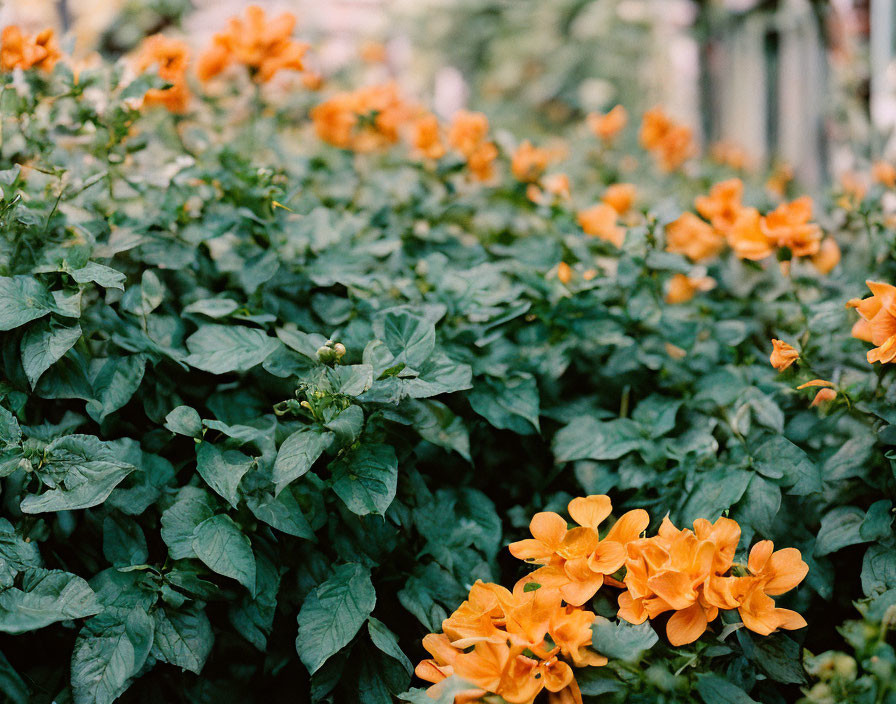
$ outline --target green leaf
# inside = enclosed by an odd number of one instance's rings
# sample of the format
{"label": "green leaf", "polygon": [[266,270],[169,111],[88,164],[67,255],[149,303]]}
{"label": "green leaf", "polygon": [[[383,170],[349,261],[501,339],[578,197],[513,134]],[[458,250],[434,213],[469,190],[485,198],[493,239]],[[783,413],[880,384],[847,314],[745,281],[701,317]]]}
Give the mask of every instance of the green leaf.
{"label": "green leaf", "polygon": [[47,290],[35,279],[29,276],[21,276],[9,277],[0,276],[0,331],[11,330],[48,314],[55,309],[55,302]]}
{"label": "green leaf", "polygon": [[0,406],[0,441],[8,446],[13,446],[19,444],[22,439],[22,432],[17,419],[10,411]]}
{"label": "green leaf", "polygon": [[157,659],[196,674],[200,674],[213,647],[214,637],[211,624],[203,608],[194,604],[182,609],[158,608],[153,613],[155,632],[152,653]]}
{"label": "green leaf", "polygon": [[603,422],[589,415],[581,415],[557,432],[552,443],[552,447],[557,463],[580,459],[609,460],[617,459],[639,447],[644,440],[635,421],[624,418]]}
{"label": "green leaf", "polygon": [[198,559],[216,573],[236,580],[248,589],[250,593],[255,594],[256,564],[250,541],[243,533],[235,522],[228,516],[221,514],[205,520],[197,526],[192,542],[192,547]]}
{"label": "green leaf", "polygon": [[108,415],[121,408],[129,401],[141,384],[145,370],[146,358],[143,354],[106,359],[94,374],[92,380],[94,399],[88,402],[86,409],[91,418],[101,423]]}
{"label": "green leaf", "polygon": [[324,426],[333,432],[335,445],[339,447],[344,447],[352,444],[359,436],[362,430],[364,422],[364,414],[362,408],[356,405],[351,405],[343,410]]}
{"label": "green leaf", "polygon": [[647,435],[652,438],[658,438],[672,430],[675,425],[677,412],[683,403],[679,400],[666,398],[656,394],[652,394],[637,404],[631,418],[642,427]]}
{"label": "green leaf", "polygon": [[277,339],[269,337],[261,330],[244,326],[204,325],[185,341],[190,354],[184,361],[191,366],[216,374],[222,374],[235,371],[246,371],[264,361],[281,344]]}
{"label": "green leaf", "polygon": [[774,436],[764,442],[752,452],[753,464],[754,468],[765,476],[774,479],[782,479],[783,485],[792,487],[787,493],[800,496],[822,491],[821,475],[817,467],[803,450],[782,436]]}
{"label": "green leaf", "polygon": [[782,633],[776,633],[769,636],[758,636],[740,635],[744,629],[740,629],[737,635],[752,639],[755,652],[751,657],[762,670],[774,681],[786,684],[802,684],[806,682],[806,678],[801,658],[801,648],[795,641]]}
{"label": "green leaf", "polygon": [[117,512],[112,512],[103,519],[103,552],[107,560],[115,566],[127,566],[145,564],[148,559],[148,552],[147,543],[143,532],[139,524],[129,517]]}
{"label": "green leaf", "polygon": [[24,571],[20,588],[10,587],[0,592],[0,632],[15,634],[36,630],[57,622],[92,616],[102,610],[93,591],[83,579],[73,574],[57,570],[48,570],[37,568],[29,568]]}
{"label": "green leaf", "polygon": [[699,473],[693,478],[694,485],[679,515],[684,524],[689,525],[698,518],[705,518],[713,522],[727,509],[738,502],[744,494],[752,476],[748,471],[723,467],[719,467],[708,472]]}
{"label": "green leaf", "polygon": [[[70,435],[55,440],[47,447],[45,465],[40,471],[41,478],[55,488],[38,496],[26,496],[21,503],[21,510],[25,513],[38,513],[89,508],[102,503],[122,480],[135,470],[134,466],[117,460],[115,452],[109,444],[100,442],[96,437],[84,435]],[[56,476],[61,480],[57,484]]]}
{"label": "green leaf", "polygon": [[413,673],[413,665],[400,648],[398,644],[398,640],[394,633],[390,630],[381,622],[373,617],[368,618],[368,631],[374,645],[384,653],[399,662],[404,668],[409,676]]}
{"label": "green leaf", "polygon": [[87,622],[76,640],[71,663],[71,675],[74,704],[111,704],[128,688],[132,680],[140,671],[146,661],[153,643],[153,621],[141,607],[133,609],[123,617],[115,612],[104,613]]}
{"label": "green leaf", "polygon": [[638,625],[634,625],[622,620],[614,621],[598,616],[592,626],[592,648],[599,653],[604,655],[611,659],[617,659],[635,663],[640,659],[643,652],[650,649],[658,640],[658,636],[648,621]]}
{"label": "green leaf", "polygon": [[175,408],[166,415],[164,426],[169,430],[174,433],[191,437],[200,437],[202,433],[202,424],[201,419],[197,411],[189,406],[182,405]]}
{"label": "green leaf", "polygon": [[239,304],[235,301],[226,298],[222,299],[204,299],[196,301],[186,306],[183,310],[184,313],[202,314],[212,318],[219,318],[224,317],[235,311],[239,308]]}
{"label": "green leaf", "polygon": [[278,494],[291,482],[304,475],[332,442],[333,436],[330,432],[324,432],[311,428],[303,428],[291,435],[281,444],[274,463],[272,477]]}
{"label": "green leaf", "polygon": [[759,704],[739,687],[723,677],[700,672],[697,676],[697,690],[705,704]]}
{"label": "green leaf", "polygon": [[88,262],[86,265],[71,272],[71,276],[77,283],[81,284],[92,282],[97,284],[105,288],[115,288],[123,291],[126,278],[125,274],[107,266],[99,264],[95,262]]}
{"label": "green leaf", "polygon": [[27,684],[11,665],[4,654],[0,651],[0,691],[11,704],[28,704],[33,701],[31,692]]}
{"label": "green leaf", "polygon": [[299,628],[295,648],[310,674],[314,674],[330,657],[348,644],[363,625],[373,610],[376,602],[376,594],[367,568],[355,563],[348,563],[336,567],[332,576],[313,590],[303,604],[297,618]]}
{"label": "green leaf", "polygon": [[497,428],[511,430],[519,434],[529,434],[540,431],[539,418],[540,399],[536,381],[531,375],[521,375],[507,379],[502,382],[489,379],[475,387],[467,396],[473,409]]}
{"label": "green leaf", "polygon": [[745,493],[738,505],[737,517],[751,525],[755,530],[765,532],[772,525],[781,505],[781,491],[778,486],[758,475],[754,475],[750,479]]}
{"label": "green leaf", "polygon": [[874,596],[896,588],[896,552],[891,548],[881,545],[874,545],[869,548],[864,555],[861,576],[862,588],[866,596]]}
{"label": "green leaf", "polygon": [[30,327],[23,337],[21,345],[23,367],[32,388],[36,385],[39,378],[46,370],[62,357],[81,337],[82,331],[79,324],[69,327],[43,321]]}
{"label": "green leaf", "polygon": [[273,527],[289,535],[310,540],[314,540],[314,533],[303,512],[293,487],[288,487],[277,496],[249,496],[246,501],[249,508],[255,517]]}
{"label": "green leaf", "polygon": [[837,506],[821,518],[821,524],[817,536],[816,545],[814,555],[819,556],[830,554],[850,545],[868,542],[861,535],[861,527],[865,518],[865,512],[854,506]]}
{"label": "green leaf", "polygon": [[394,357],[394,364],[403,362],[412,368],[417,369],[429,358],[435,347],[436,337],[434,324],[428,320],[405,310],[388,310],[373,321],[374,334],[384,342]]}
{"label": "green leaf", "polygon": [[364,445],[331,463],[329,467],[333,477],[333,489],[351,511],[358,515],[364,515],[371,513],[383,515],[394,498],[397,486],[397,458],[391,446],[378,444]]}
{"label": "green leaf", "polygon": [[196,447],[197,469],[200,475],[211,488],[219,495],[226,499],[230,505],[236,508],[239,501],[238,487],[243,477],[255,464],[255,459],[236,450],[222,450],[212,443],[203,441]]}
{"label": "green leaf", "polygon": [[162,513],[160,534],[168,548],[171,559],[176,560],[197,557],[193,548],[193,536],[197,526],[214,515],[214,503],[209,494],[205,491],[196,487],[186,486],[179,491],[177,500]]}

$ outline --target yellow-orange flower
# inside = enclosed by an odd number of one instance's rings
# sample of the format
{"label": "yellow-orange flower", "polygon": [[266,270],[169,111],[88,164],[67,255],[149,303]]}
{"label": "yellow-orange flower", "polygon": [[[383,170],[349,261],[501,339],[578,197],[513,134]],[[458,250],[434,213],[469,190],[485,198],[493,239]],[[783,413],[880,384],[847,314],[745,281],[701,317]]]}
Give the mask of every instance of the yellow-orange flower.
{"label": "yellow-orange flower", "polygon": [[770,356],[770,364],[779,372],[784,371],[799,359],[799,352],[789,344],[778,339],[772,339],[773,346],[773,350]]}
{"label": "yellow-orange flower", "polygon": [[541,181],[544,191],[550,195],[561,199],[568,200],[571,196],[571,187],[568,175],[564,173],[557,172],[545,176]]}
{"label": "yellow-orange flower", "polygon": [[774,544],[768,540],[763,540],[754,545],[749,554],[748,563],[749,576],[741,578],[742,584],[739,590],[742,594],[738,608],[744,625],[749,629],[762,635],[769,635],[779,629],[793,630],[805,627],[807,623],[801,615],[793,611],[776,607],[772,596],[783,594],[797,586],[808,573],[808,565],[803,561],[799,550],[790,548],[774,551]]}
{"label": "yellow-orange flower", "polygon": [[602,202],[611,206],[620,216],[628,211],[633,207],[637,192],[635,185],[630,183],[617,183],[609,186],[604,192],[601,198]]}
{"label": "yellow-orange flower", "polygon": [[170,88],[148,90],[144,96],[143,105],[160,105],[175,113],[181,113],[186,110],[190,97],[186,76],[190,53],[188,45],[180,40],[159,35],[153,35],[143,40],[135,58],[135,70],[141,73],[155,66],[160,78],[172,84]]}
{"label": "yellow-orange flower", "polygon": [[896,167],[889,163],[884,161],[875,161],[872,167],[872,177],[874,181],[885,186],[886,188],[891,189],[896,188]]}
{"label": "yellow-orange flower", "polygon": [[580,696],[569,661],[577,667],[605,665],[608,660],[587,647],[591,645],[591,625],[596,617],[594,613],[564,604],[558,591],[536,584],[531,588],[520,587],[511,592],[501,586],[477,581],[471,588],[468,599],[442,624],[444,635],[431,634],[424,639],[424,646],[433,657],[420,663],[416,669],[417,675],[429,682],[437,683],[454,674],[478,688],[464,693],[464,702],[490,693],[499,695],[508,702],[529,703],[544,689],[557,694],[565,692],[579,702]]}
{"label": "yellow-orange flower", "polygon": [[682,273],[678,273],[669,278],[666,291],[665,301],[670,304],[677,304],[686,302],[690,300],[699,292],[703,292],[711,290],[716,287],[716,282],[713,278],[706,276],[690,276]]}
{"label": "yellow-orange flower", "polygon": [[736,143],[724,141],[720,141],[713,144],[710,149],[711,158],[719,164],[728,166],[739,171],[743,171],[747,169],[752,165],[750,156],[746,150]]}
{"label": "yellow-orange flower", "polygon": [[617,224],[618,212],[612,207],[603,202],[589,208],[579,211],[577,217],[578,223],[586,234],[598,237],[611,243],[618,247],[622,247],[625,237],[625,229]]}
{"label": "yellow-orange flower", "polygon": [[207,80],[217,75],[234,63],[242,64],[248,68],[254,79],[264,83],[269,80],[281,69],[302,71],[304,67],[303,59],[309,45],[295,41],[291,37],[296,21],[294,14],[286,12],[268,21],[265,12],[261,7],[253,5],[246,8],[245,19],[237,17],[230,18],[228,29],[213,36],[212,44],[200,58],[197,69],[200,80]]}
{"label": "yellow-orange flower", "polygon": [[528,139],[520,144],[512,155],[511,166],[512,173],[517,180],[523,183],[529,183],[537,181],[545,171],[550,161],[550,153],[545,149],[535,147]]}
{"label": "yellow-orange flower", "polygon": [[785,163],[777,163],[771,175],[766,182],[766,187],[768,191],[779,198],[786,197],[788,186],[793,181],[794,175],[792,167]]}
{"label": "yellow-orange flower", "polygon": [[16,25],[5,26],[0,37],[0,70],[9,71],[18,68],[25,70],[32,68],[39,68],[46,71],[51,71],[61,56],[60,51],[56,42],[53,29],[49,28],[43,30],[34,36],[27,35]]}
{"label": "yellow-orange flower", "polygon": [[318,137],[335,146],[360,152],[369,152],[386,147],[398,141],[400,128],[410,117],[413,109],[402,98],[396,85],[390,82],[361,88],[350,92],[340,92],[314,107],[310,112]]}
{"label": "yellow-orange flower", "polygon": [[690,212],[685,212],[678,218],[666,226],[666,249],[671,252],[683,254],[695,262],[711,259],[719,254],[725,245],[724,236],[717,230]]}
{"label": "yellow-orange flower", "polygon": [[780,247],[788,247],[792,252],[794,256],[810,256],[819,252],[822,236],[822,230],[817,224],[810,222],[812,215],[812,199],[808,196],[804,196],[789,203],[784,203],[761,219],[760,226],[767,238],[776,243]]}
{"label": "yellow-orange flower", "polygon": [[468,158],[488,136],[489,125],[487,117],[482,113],[463,110],[456,113],[453,118],[448,131],[448,141],[450,146]]}
{"label": "yellow-orange flower", "polygon": [[658,107],[645,112],[639,136],[642,146],[653,154],[660,168],[665,171],[673,171],[678,168],[695,153],[692,130],[688,127],[672,120]]}
{"label": "yellow-orange flower", "polygon": [[835,268],[841,259],[841,251],[836,241],[832,236],[828,236],[822,242],[818,252],[811,257],[812,264],[817,268],[820,273],[826,275]]}
{"label": "yellow-orange flower", "polygon": [[856,308],[861,318],[852,328],[852,336],[872,344],[876,346],[866,354],[869,363],[879,362],[886,363],[896,360],[896,287],[882,282],[867,281],[866,283],[873,294],[870,298],[850,300],[846,306]]}
{"label": "yellow-orange flower", "polygon": [[558,279],[562,284],[567,285],[572,280],[573,274],[573,269],[566,262],[561,262],[557,267],[556,274]]}
{"label": "yellow-orange flower", "polygon": [[362,60],[367,63],[384,63],[387,58],[387,50],[386,45],[381,42],[369,40],[362,43],[359,50],[359,54]]}
{"label": "yellow-orange flower", "polygon": [[628,113],[622,105],[617,105],[605,114],[591,113],[587,116],[587,123],[589,127],[597,137],[606,142],[611,140],[624,129],[628,121]]}
{"label": "yellow-orange flower", "polygon": [[415,120],[411,126],[411,143],[416,153],[427,159],[439,159],[445,155],[446,148],[442,140],[439,122],[435,115],[429,113]]}
{"label": "yellow-orange flower", "polygon": [[625,556],[624,545],[637,538],[648,525],[649,517],[645,511],[638,509],[625,513],[601,540],[598,527],[613,512],[609,497],[602,495],[574,498],[568,505],[569,514],[578,526],[569,530],[565,519],[553,512],[537,513],[530,522],[532,538],[512,543],[508,548],[515,557],[543,566],[518,582],[517,589],[531,582],[540,583],[542,589],[557,591],[565,602],[578,607],[590,600],[605,582],[605,578],[618,570],[623,564]]}
{"label": "yellow-orange flower", "polygon": [[761,228],[761,216],[755,208],[743,208],[726,234],[729,245],[739,258],[757,261],[768,257],[775,252],[775,242],[769,238]]}
{"label": "yellow-orange flower", "polygon": [[832,382],[820,379],[816,379],[796,387],[799,390],[816,387],[824,387],[819,390],[810,405],[812,407],[818,406],[822,403],[833,400],[836,396],[836,391],[832,388],[834,385]]}
{"label": "yellow-orange flower", "polygon": [[712,223],[713,227],[726,235],[734,225],[743,208],[742,202],[743,184],[739,178],[732,178],[713,185],[708,196],[698,196],[695,200],[695,206],[699,214]]}

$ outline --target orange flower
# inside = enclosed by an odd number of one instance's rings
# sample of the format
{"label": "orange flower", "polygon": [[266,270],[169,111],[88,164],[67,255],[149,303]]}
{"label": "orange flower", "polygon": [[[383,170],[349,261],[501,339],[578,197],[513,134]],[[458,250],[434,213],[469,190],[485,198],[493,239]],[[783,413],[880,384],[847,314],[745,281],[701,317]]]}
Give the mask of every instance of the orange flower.
{"label": "orange flower", "polygon": [[872,167],[872,177],[874,181],[883,185],[889,189],[896,188],[896,167],[889,163],[884,161],[876,161]]}
{"label": "orange flower", "polygon": [[727,234],[734,225],[743,208],[742,202],[743,184],[739,178],[732,178],[713,185],[708,196],[698,196],[695,200],[695,206],[699,214],[711,222],[713,226],[723,234]]}
{"label": "orange flower", "polygon": [[715,229],[692,213],[686,212],[666,226],[666,247],[668,251],[682,254],[694,261],[700,261],[710,259],[718,255],[725,245],[724,237]]}
{"label": "orange flower", "polygon": [[558,279],[562,284],[567,285],[572,280],[573,274],[572,268],[566,262],[561,262],[557,267],[556,275]]}
{"label": "orange flower", "polygon": [[608,659],[589,649],[595,613],[563,604],[558,591],[540,586],[527,590],[521,587],[511,592],[498,585],[477,581],[472,587],[468,598],[443,624],[444,635],[429,634],[422,644],[433,657],[420,663],[416,669],[417,676],[437,684],[454,673],[479,689],[464,692],[462,702],[491,693],[499,695],[509,702],[529,703],[544,689],[557,694],[564,693],[580,703],[581,699],[569,662],[578,667],[605,665]]}
{"label": "orange flower", "polygon": [[430,113],[419,118],[411,125],[411,142],[416,153],[425,158],[437,160],[445,155],[446,149],[442,141],[439,123],[437,117]]}
{"label": "orange flower", "polygon": [[672,171],[676,169],[694,154],[694,150],[692,130],[684,125],[673,121],[659,108],[654,108],[644,114],[639,136],[642,146],[653,154],[660,168],[666,171]]}
{"label": "orange flower", "polygon": [[819,390],[809,407],[815,407],[825,402],[830,401],[836,398],[836,393],[833,389],[834,383],[820,379],[816,379],[803,384],[797,387],[798,390],[815,387],[826,387]]}
{"label": "orange flower", "polygon": [[517,148],[512,157],[511,170],[515,178],[522,183],[530,183],[538,180],[546,169],[550,160],[550,153],[546,150],[533,146],[529,140],[524,140]]}
{"label": "orange flower", "polygon": [[318,91],[323,87],[324,81],[323,75],[319,72],[315,71],[307,71],[302,74],[302,83],[305,88],[311,91]]}
{"label": "orange flower", "polygon": [[143,105],[161,105],[175,113],[181,113],[186,110],[190,97],[186,79],[186,73],[189,60],[189,48],[185,42],[157,34],[144,39],[135,57],[135,70],[142,73],[155,65],[159,77],[173,85],[167,89],[153,89],[146,92],[143,101]]}
{"label": "orange flower", "polygon": [[618,211],[604,202],[578,212],[577,219],[584,232],[589,235],[598,237],[611,243],[620,248],[625,240],[625,229],[617,224]]}
{"label": "orange flower", "polygon": [[579,606],[590,600],[603,584],[606,578],[621,567],[625,558],[624,545],[636,539],[647,526],[649,518],[644,510],[629,511],[620,518],[601,540],[597,527],[613,512],[609,497],[602,495],[574,498],[568,505],[568,511],[578,527],[567,529],[566,521],[556,513],[546,512],[536,514],[529,523],[533,538],[515,542],[509,546],[510,552],[519,559],[544,565],[517,583],[515,591],[534,581],[547,591],[555,591],[570,605]]}
{"label": "orange flower", "polygon": [[16,68],[27,70],[31,68],[39,68],[45,71],[50,71],[61,57],[61,53],[55,40],[53,29],[49,28],[45,29],[33,37],[23,33],[19,27],[15,25],[5,26],[0,37],[0,70],[11,71]]}
{"label": "orange flower", "polygon": [[877,362],[888,363],[896,359],[896,287],[880,282],[866,281],[873,295],[863,300],[853,299],[846,304],[856,309],[861,318],[852,328],[852,336],[872,344],[876,347],[867,353],[867,362],[872,363]]}
{"label": "orange flower", "polygon": [[381,42],[368,40],[363,43],[359,50],[359,54],[363,62],[372,64],[379,63],[384,63],[387,58],[387,47]]}
{"label": "orange flower", "polygon": [[822,242],[818,252],[811,257],[812,264],[817,268],[820,273],[826,275],[835,268],[841,259],[841,251],[836,241],[832,236],[828,236]]}
{"label": "orange flower", "polygon": [[468,168],[475,179],[479,181],[488,181],[492,179],[494,175],[494,162],[498,155],[498,150],[494,143],[490,142],[483,142],[468,156],[467,161]]}
{"label": "orange flower", "polygon": [[727,240],[732,249],[739,258],[757,261],[764,259],[774,253],[775,249],[774,243],[763,231],[760,225],[761,217],[758,211],[754,208],[743,208],[738,215],[732,226],[726,233]]}
{"label": "orange flower", "polygon": [[668,281],[665,301],[670,304],[675,304],[687,302],[695,296],[697,292],[703,292],[711,290],[716,287],[716,282],[713,278],[705,276],[689,276],[685,274],[677,273],[672,276]]}
{"label": "orange flower", "polygon": [[400,96],[397,86],[392,82],[360,88],[350,92],[340,92],[314,107],[310,112],[318,137],[335,146],[360,152],[369,152],[386,147],[398,141],[400,127],[409,119],[412,109]]}
{"label": "orange flower", "polygon": [[778,163],[774,168],[773,172],[766,182],[766,189],[779,198],[784,198],[787,193],[787,189],[789,185],[793,180],[794,176],[792,167],[785,163]]}
{"label": "orange flower", "polygon": [[620,215],[625,213],[630,210],[635,200],[637,191],[635,185],[630,183],[618,183],[608,186],[600,200],[610,206]]}
{"label": "orange flower", "polygon": [[463,156],[469,157],[488,136],[489,125],[487,117],[482,113],[462,110],[455,114],[448,131],[448,141],[451,147],[460,152]]}
{"label": "orange flower", "polygon": [[233,63],[240,63],[248,68],[254,80],[265,82],[269,80],[281,69],[304,70],[303,58],[309,45],[294,41],[291,36],[296,20],[293,14],[285,12],[268,22],[264,9],[254,5],[246,8],[245,19],[235,17],[230,19],[228,30],[214,35],[210,48],[200,57],[197,69],[200,79],[204,81],[216,76]]}
{"label": "orange flower", "polygon": [[822,235],[820,227],[816,224],[810,222],[812,214],[812,199],[807,195],[790,202],[779,205],[775,210],[763,217],[760,223],[760,227],[768,239],[774,242],[780,247],[788,247],[792,252],[794,256],[810,256],[819,252]]}
{"label": "orange flower", "polygon": [[751,165],[751,160],[747,151],[740,146],[732,142],[720,141],[712,145],[710,151],[711,158],[719,164],[728,166],[736,170],[741,171],[748,169]]}
{"label": "orange flower", "polygon": [[774,607],[775,603],[771,596],[780,595],[794,588],[804,579],[808,572],[808,565],[802,560],[800,551],[792,547],[774,551],[774,544],[768,540],[763,540],[753,546],[750,552],[747,567],[751,575],[743,578],[745,585],[742,601],[738,609],[744,624],[747,628],[762,635],[768,635],[779,629],[793,630],[805,627],[807,623],[801,615],[793,611]]}
{"label": "orange flower", "polygon": [[546,176],[542,179],[542,185],[546,193],[557,198],[568,200],[571,196],[571,190],[570,181],[568,175],[564,173],[553,173]]}
{"label": "orange flower", "polygon": [[694,522],[694,531],[676,528],[666,516],[657,536],[631,542],[627,547],[625,584],[628,590],[619,596],[619,617],[634,623],[639,623],[671,610],[676,612],[668,621],[666,630],[670,643],[677,646],[693,642],[706,630],[708,623],[715,619],[720,607],[711,593],[707,594],[704,587],[711,576],[723,574],[730,568],[740,535],[740,528],[735,522],[723,517],[713,524],[701,519]]}
{"label": "orange flower", "polygon": [[587,116],[587,123],[589,127],[597,137],[606,142],[611,140],[623,130],[628,121],[628,114],[625,108],[621,105],[617,105],[605,114],[591,113]]}
{"label": "orange flower", "polygon": [[799,359],[799,352],[789,344],[778,339],[772,339],[773,351],[770,356],[770,363],[779,372],[784,371]]}

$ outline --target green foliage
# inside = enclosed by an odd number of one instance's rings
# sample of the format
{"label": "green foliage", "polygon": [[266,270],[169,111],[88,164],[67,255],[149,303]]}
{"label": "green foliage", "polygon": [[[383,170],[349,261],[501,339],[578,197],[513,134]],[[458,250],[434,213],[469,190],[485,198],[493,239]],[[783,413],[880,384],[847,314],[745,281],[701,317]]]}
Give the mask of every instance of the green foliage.
{"label": "green foliage", "polygon": [[[152,80],[122,84],[121,68],[84,69],[77,79],[61,67],[2,82],[0,241],[0,630],[0,691],[13,702],[205,701],[272,697],[326,702],[450,701],[466,685],[451,679],[434,701],[421,691],[410,666],[425,656],[419,640],[459,606],[475,579],[509,582],[520,575],[503,546],[524,536],[530,515],[564,505],[573,494],[610,493],[617,511],[648,507],[656,525],[667,512],[678,525],[725,514],[740,521],[747,542],[764,539],[799,548],[811,568],[806,584],[780,601],[806,615],[807,630],[765,638],[749,634],[731,613],[697,643],[673,649],[655,627],[601,619],[594,627],[594,648],[611,659],[578,680],[586,702],[731,702],[838,701],[888,701],[896,588],[892,502],[896,496],[893,370],[866,364],[866,344],[851,337],[845,300],[864,295],[866,278],[894,281],[896,246],[876,186],[858,211],[828,205],[818,216],[844,249],[844,261],[827,278],[799,259],[786,277],[773,261],[748,264],[727,253],[707,265],[718,287],[678,306],[665,303],[662,291],[673,274],[691,270],[684,257],[664,251],[663,226],[724,173],[696,163],[693,177],[636,171],[641,208],[621,249],[581,233],[567,204],[535,205],[509,176],[490,186],[471,185],[455,167],[420,164],[402,153],[354,155],[326,147],[300,129],[308,98],[289,96],[236,122],[222,98],[197,99],[196,115],[175,116],[133,107]],[[619,152],[595,153],[590,142],[580,150],[588,168],[574,175],[576,198],[593,198],[618,175]],[[768,364],[772,336],[798,344],[803,361],[780,376]],[[794,387],[816,376],[834,381],[838,398],[817,409]],[[616,591],[606,585],[593,608],[614,620]],[[748,184],[747,199],[764,207],[772,202],[757,182]],[[850,652],[856,668],[825,666],[834,651]],[[555,276],[561,260],[573,267],[568,284]]]}

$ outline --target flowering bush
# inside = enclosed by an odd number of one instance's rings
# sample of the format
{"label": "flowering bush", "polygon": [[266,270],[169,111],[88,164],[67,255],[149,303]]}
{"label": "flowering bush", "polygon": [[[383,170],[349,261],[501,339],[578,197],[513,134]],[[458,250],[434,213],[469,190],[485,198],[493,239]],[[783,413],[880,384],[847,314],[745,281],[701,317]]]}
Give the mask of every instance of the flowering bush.
{"label": "flowering bush", "polygon": [[188,47],[174,36],[151,38],[118,65],[79,66],[59,52],[51,33],[3,32],[0,96],[0,468],[3,514],[0,524],[0,690],[14,702],[277,700],[391,702],[686,702],[889,701],[893,693],[896,552],[893,532],[896,323],[892,177],[878,164],[863,191],[840,189],[818,204],[797,193],[782,168],[767,176],[698,156],[688,128],[656,109],[644,119],[613,109],[592,117],[570,136],[576,148],[527,141],[495,131],[484,114],[463,112],[442,120],[394,84],[331,87],[304,59],[314,51],[293,36],[294,18],[251,9],[215,36],[211,47]]}

